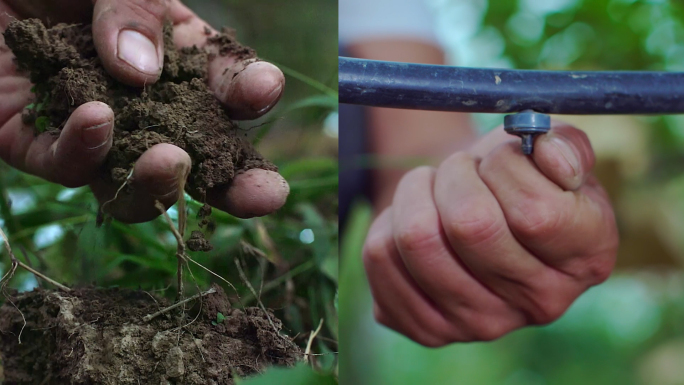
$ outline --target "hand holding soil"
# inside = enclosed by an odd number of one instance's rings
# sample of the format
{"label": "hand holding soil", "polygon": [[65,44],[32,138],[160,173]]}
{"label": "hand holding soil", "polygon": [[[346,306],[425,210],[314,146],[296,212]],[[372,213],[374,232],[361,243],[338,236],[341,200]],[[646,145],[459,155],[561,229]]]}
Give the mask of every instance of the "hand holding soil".
{"label": "hand holding soil", "polygon": [[[153,202],[159,199],[167,208],[177,201],[180,177],[190,174],[187,189],[200,200],[239,217],[266,215],[284,205],[289,189],[272,164],[261,157],[232,125],[230,119],[253,119],[269,111],[279,101],[284,85],[284,76],[274,65],[256,60],[254,51],[238,44],[230,33],[217,33],[178,1],[100,0],[93,2],[86,0],[41,1],[0,0],[0,30],[5,31],[13,20],[34,17],[50,21],[52,27],[46,30],[38,21],[14,22],[0,42],[0,157],[14,167],[70,187],[90,185],[100,203],[112,201],[104,206],[107,213],[124,222],[145,222],[160,214]],[[37,135],[35,127],[45,127],[46,131]],[[164,25],[167,18],[174,26]],[[77,25],[56,22],[85,23]]]}

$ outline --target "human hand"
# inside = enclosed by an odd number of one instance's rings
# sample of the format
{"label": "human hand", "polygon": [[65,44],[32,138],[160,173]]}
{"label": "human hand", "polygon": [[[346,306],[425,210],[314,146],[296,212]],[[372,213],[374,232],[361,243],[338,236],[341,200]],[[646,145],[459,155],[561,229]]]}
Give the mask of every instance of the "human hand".
{"label": "human hand", "polygon": [[424,345],[435,347],[454,342],[493,340],[521,327],[549,323],[559,318],[578,296],[590,287],[606,280],[614,266],[618,244],[618,236],[613,211],[607,195],[591,172],[595,159],[590,143],[583,132],[566,125],[556,125],[549,133],[538,137],[532,157],[524,156],[520,149],[520,141],[498,130],[484,137],[467,151],[455,153],[437,168],[421,167],[406,174],[397,188],[392,205],[375,220],[367,236],[363,257],[374,300],[374,313],[377,321]]}
{"label": "human hand", "polygon": [[[162,30],[166,16],[174,23],[174,40],[177,46],[205,45],[207,24],[177,0],[0,0],[0,33],[13,18],[37,17],[52,22],[92,22],[94,42],[104,66],[110,74],[126,84],[139,87],[157,81],[161,73],[163,54]],[[114,114],[108,106],[100,102],[84,103],[73,112],[57,138],[47,133],[36,136],[33,128],[22,124],[21,114],[31,97],[29,80],[16,72],[12,54],[0,34],[0,158],[15,168],[69,187],[90,185],[100,203],[109,201],[119,188],[99,177],[98,172],[112,145]],[[189,154],[172,144],[158,144],[146,151],[135,164],[131,182],[134,193],[119,197],[108,213],[117,219],[131,223],[149,221],[160,214],[153,204],[157,199],[169,208],[177,199],[181,176],[191,167]],[[215,55],[209,64],[209,86],[235,119],[254,119],[268,112],[277,102],[282,94],[284,79],[282,72],[272,64],[253,60],[239,61],[236,57]],[[287,182],[276,172],[258,169],[252,169],[237,176],[229,187],[212,189],[207,192],[207,203],[239,217],[261,216],[273,212],[283,205],[289,192]]]}

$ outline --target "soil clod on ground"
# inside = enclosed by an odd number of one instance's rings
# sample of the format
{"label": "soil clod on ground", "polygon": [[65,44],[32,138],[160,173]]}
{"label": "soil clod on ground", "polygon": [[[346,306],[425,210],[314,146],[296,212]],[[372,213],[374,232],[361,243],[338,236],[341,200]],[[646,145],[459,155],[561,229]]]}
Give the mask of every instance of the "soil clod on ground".
{"label": "soil clod on ground", "polygon": [[202,309],[197,318],[190,311],[180,320],[181,312],[178,308],[144,323],[143,318],[169,305],[165,299],[154,296],[148,292],[120,289],[77,288],[68,292],[37,289],[33,291],[12,295],[11,300],[17,308],[7,301],[0,309],[0,348],[6,384],[185,384],[189,385],[220,384],[234,384],[234,376],[246,376],[261,372],[269,365],[294,365],[302,356],[301,350],[289,339],[279,334],[273,327],[280,328],[282,324],[273,315],[267,316],[260,308],[232,309],[223,289],[215,285],[216,293],[202,297]]}

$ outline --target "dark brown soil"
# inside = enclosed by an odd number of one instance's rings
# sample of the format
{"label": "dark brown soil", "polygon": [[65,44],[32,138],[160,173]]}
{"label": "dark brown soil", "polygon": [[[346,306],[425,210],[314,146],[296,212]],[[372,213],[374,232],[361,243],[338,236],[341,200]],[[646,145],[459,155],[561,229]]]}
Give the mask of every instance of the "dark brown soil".
{"label": "dark brown soil", "polygon": [[[194,316],[190,313],[180,320],[180,310],[167,313],[146,323],[142,318],[167,306],[169,302],[143,291],[112,289],[79,288],[68,292],[37,289],[32,292],[16,294],[11,298],[17,308],[6,302],[0,309],[0,351],[4,368],[5,384],[189,384],[234,384],[233,376],[245,376],[260,372],[268,365],[294,365],[301,356],[301,350],[287,338],[276,332],[265,314],[258,307],[243,310],[232,309],[223,291],[217,286],[217,293],[205,296],[199,317],[193,322]],[[279,329],[282,323],[269,314],[274,326]]]}
{"label": "dark brown soil", "polygon": [[[90,101],[101,101],[111,106],[116,116],[113,145],[103,171],[119,186],[125,182],[136,160],[145,150],[158,143],[172,143],[188,152],[194,163],[188,183],[189,190],[201,193],[206,189],[229,184],[235,175],[253,168],[277,170],[273,164],[265,160],[240,135],[224,109],[207,87],[207,63],[210,54],[206,50],[195,47],[176,50],[172,41],[172,27],[168,24],[165,30],[165,53],[163,70],[160,81],[143,89],[126,86],[109,76],[102,65],[93,44],[90,25],[59,24],[47,29],[37,18],[11,22],[4,34],[5,41],[16,56],[19,69],[28,72],[34,85],[35,101],[23,116],[26,124],[35,124],[37,129],[58,133],[71,113],[79,106]],[[243,59],[255,57],[254,51],[239,44],[229,30],[207,38],[208,43],[220,55],[233,54]]]}

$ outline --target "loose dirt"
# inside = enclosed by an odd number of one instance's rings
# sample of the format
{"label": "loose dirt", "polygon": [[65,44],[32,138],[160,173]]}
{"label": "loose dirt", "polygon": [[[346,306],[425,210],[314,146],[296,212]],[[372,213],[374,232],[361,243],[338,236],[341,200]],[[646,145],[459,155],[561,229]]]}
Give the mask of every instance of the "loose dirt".
{"label": "loose dirt", "polygon": [[31,292],[12,295],[11,299],[17,308],[7,301],[0,309],[0,344],[6,384],[189,384],[234,384],[234,376],[246,376],[263,371],[267,365],[294,365],[301,356],[301,350],[287,338],[276,332],[273,327],[281,329],[281,322],[269,313],[270,321],[264,312],[258,308],[232,309],[221,287],[215,286],[217,293],[204,296],[202,309],[196,321],[192,309],[180,320],[181,310],[175,310],[144,323],[143,318],[169,305],[168,301],[147,292],[121,289],[78,288],[68,292],[37,289]]}
{"label": "loose dirt", "polygon": [[[202,298],[201,310],[182,312],[174,310],[144,323],[143,317],[169,305],[168,301],[143,291],[116,289],[79,288],[68,292],[37,289],[27,293],[12,293],[0,310],[0,350],[6,384],[234,384],[234,377],[258,373],[269,365],[294,365],[301,356],[301,350],[279,331],[282,325],[278,319],[257,308],[233,309],[221,289]],[[143,88],[130,87],[115,80],[105,71],[94,47],[90,26],[59,24],[47,29],[38,19],[11,22],[4,34],[5,41],[15,55],[19,69],[28,73],[34,85],[35,100],[23,113],[24,124],[32,124],[37,131],[58,135],[70,114],[79,106],[90,101],[101,101],[112,107],[116,117],[112,148],[103,167],[103,174],[118,186],[125,183],[135,162],[143,152],[158,143],[171,143],[187,151],[194,162],[186,189],[200,195],[208,189],[228,185],[238,173],[254,168],[276,170],[275,166],[258,154],[242,135],[206,84],[208,51],[197,47],[176,49],[172,42],[172,26],[165,27],[165,52],[163,72],[159,81]],[[239,44],[229,30],[218,34],[207,33],[207,42],[218,55],[234,55],[242,59],[255,58],[254,51]],[[194,250],[206,250],[211,247],[199,232],[192,234],[187,246]],[[201,212],[205,222],[210,211],[207,207]]]}
{"label": "loose dirt", "polygon": [[[143,152],[158,143],[171,143],[187,151],[193,162],[187,189],[201,194],[210,188],[229,184],[235,175],[253,168],[277,170],[273,164],[263,159],[242,136],[224,109],[207,86],[207,63],[210,57],[208,50],[195,47],[176,49],[172,40],[172,25],[165,26],[165,53],[163,71],[159,81],[143,88],[130,87],[113,79],[105,70],[94,47],[90,25],[58,24],[48,29],[37,18],[11,22],[4,34],[5,42],[15,55],[19,69],[28,73],[34,85],[35,101],[24,113],[24,123],[36,125],[37,131],[46,131],[56,134],[63,128],[68,117],[78,106],[91,101],[101,101],[111,106],[116,116],[113,144],[105,165],[105,172],[117,186],[125,182],[135,162]],[[218,55],[233,55],[242,59],[255,58],[255,51],[240,45],[229,30],[207,37],[207,42]]]}

